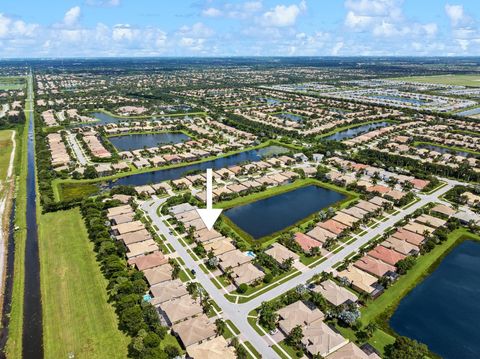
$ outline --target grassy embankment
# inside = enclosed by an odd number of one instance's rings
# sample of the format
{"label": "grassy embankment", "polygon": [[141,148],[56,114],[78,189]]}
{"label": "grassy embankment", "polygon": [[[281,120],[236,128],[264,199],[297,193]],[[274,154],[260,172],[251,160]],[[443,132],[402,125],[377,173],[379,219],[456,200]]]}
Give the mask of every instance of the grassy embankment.
{"label": "grassy embankment", "polygon": [[292,145],[281,143],[277,141],[271,140],[256,146],[226,153],[220,156],[211,156],[198,161],[168,165],[167,166],[138,169],[131,171],[118,173],[114,175],[93,179],[76,180],[70,179],[65,180],[59,179],[52,181],[53,190],[55,195],[55,199],[59,201],[64,200],[80,199],[98,192],[97,184],[107,181],[112,181],[120,178],[137,174],[151,172],[188,166],[234,155],[242,152],[264,148],[272,145],[276,145],[294,149],[299,149]]}
{"label": "grassy embankment", "polygon": [[28,170],[27,156],[28,138],[28,123],[24,126],[18,126],[16,139],[17,143],[14,166],[14,175],[16,179],[15,189],[16,193],[16,205],[15,226],[19,228],[15,233],[15,244],[14,277],[8,339],[6,346],[6,353],[8,358],[22,358],[22,352],[23,311],[24,285],[24,267],[25,255],[26,229],[26,214],[27,192],[26,181]]}
{"label": "grassy embankment", "polygon": [[106,289],[107,283],[100,270],[79,209],[42,214],[38,218],[41,287],[42,291],[44,349],[46,358],[66,358],[72,352],[76,358],[125,358],[127,354],[128,337],[119,331],[117,316],[112,306],[107,302],[108,298]]}
{"label": "grassy embankment", "polygon": [[[287,185],[269,188],[268,190],[242,197],[238,197],[232,200],[218,203],[214,207],[226,209],[251,203],[310,185],[314,185],[338,192],[346,196],[344,199],[332,205],[333,208],[344,208],[350,203],[359,197],[358,193],[348,191],[344,188],[331,184],[308,178],[306,179],[300,179]],[[316,216],[313,214],[293,224],[292,225],[270,235],[256,240],[250,235],[241,229],[230,220],[227,216],[223,215],[221,217],[224,225],[228,226],[249,244],[260,243],[264,246],[267,246],[274,242],[280,235],[304,224],[312,220]]]}

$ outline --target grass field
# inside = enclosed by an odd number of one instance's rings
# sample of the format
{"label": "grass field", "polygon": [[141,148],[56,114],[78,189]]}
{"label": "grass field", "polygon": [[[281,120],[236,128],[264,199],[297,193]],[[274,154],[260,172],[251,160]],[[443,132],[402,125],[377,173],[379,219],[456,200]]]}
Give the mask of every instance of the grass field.
{"label": "grass field", "polygon": [[25,79],[22,77],[0,77],[0,90],[6,90],[4,91],[13,90],[20,90],[26,86]]}
{"label": "grass field", "polygon": [[480,87],[480,75],[436,75],[432,76],[416,76],[396,78],[394,80],[410,81],[415,82],[429,83],[449,85],[467,86],[474,87]]}
{"label": "grass field", "polygon": [[[10,159],[11,153],[13,146],[11,139],[12,134],[12,130],[1,130],[0,133],[0,184],[2,184],[6,177]],[[4,186],[0,186],[0,188]]]}
{"label": "grass field", "polygon": [[39,247],[40,253],[43,314],[44,348],[46,358],[67,358],[70,353],[74,353],[76,358],[125,358],[127,354],[127,346],[130,339],[117,329],[117,317],[111,305],[107,303],[106,281],[99,269],[92,246],[88,239],[87,233],[79,209],[75,208],[70,210],[44,214],[39,216]]}

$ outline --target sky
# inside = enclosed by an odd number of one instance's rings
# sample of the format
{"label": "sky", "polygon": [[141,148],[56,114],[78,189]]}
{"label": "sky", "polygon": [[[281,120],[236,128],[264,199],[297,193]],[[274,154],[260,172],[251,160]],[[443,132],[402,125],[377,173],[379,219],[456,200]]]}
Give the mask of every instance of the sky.
{"label": "sky", "polygon": [[449,1],[433,0],[139,0],[0,0],[0,58],[48,57],[183,56],[480,56],[480,0]]}

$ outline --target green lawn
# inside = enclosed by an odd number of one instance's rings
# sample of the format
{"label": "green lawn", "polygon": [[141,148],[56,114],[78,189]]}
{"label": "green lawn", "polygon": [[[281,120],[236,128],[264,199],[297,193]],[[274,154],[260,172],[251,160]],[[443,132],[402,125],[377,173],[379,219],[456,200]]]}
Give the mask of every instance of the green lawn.
{"label": "green lawn", "polygon": [[111,305],[107,303],[106,281],[101,273],[94,254],[93,246],[89,240],[79,209],[75,208],[71,210],[45,214],[38,217],[39,245],[41,268],[40,272],[42,292],[44,344],[45,358],[67,358],[70,353],[74,353],[76,358],[125,358],[127,354],[127,346],[130,339],[117,329],[117,317]]}
{"label": "green lawn", "polygon": [[15,90],[20,90],[22,89],[26,86],[24,77],[0,77],[0,90],[6,90],[4,91]]}
{"label": "green lawn", "polygon": [[13,144],[11,140],[12,130],[1,130],[0,133],[0,183],[4,184],[3,183],[6,177],[10,159],[11,153],[13,148]]}
{"label": "green lawn", "polygon": [[53,185],[54,191],[57,189],[57,199],[66,201],[71,200],[76,200],[84,198],[96,193],[99,191],[99,187],[97,185],[90,183],[81,183],[83,182],[75,183],[66,182],[64,183],[60,183],[57,188],[54,186]]}
{"label": "green lawn", "polygon": [[416,82],[429,83],[449,85],[469,86],[474,87],[480,87],[480,75],[467,75],[459,74],[455,75],[451,75],[445,75],[423,76],[412,76],[397,78],[392,79],[394,80],[398,80]]}

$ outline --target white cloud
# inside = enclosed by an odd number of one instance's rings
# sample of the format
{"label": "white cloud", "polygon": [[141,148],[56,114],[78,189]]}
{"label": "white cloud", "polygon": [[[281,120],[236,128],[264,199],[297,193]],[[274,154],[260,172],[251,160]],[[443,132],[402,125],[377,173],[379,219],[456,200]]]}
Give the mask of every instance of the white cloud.
{"label": "white cloud", "polygon": [[463,5],[454,5],[446,4],[445,7],[445,11],[451,22],[453,26],[455,26],[459,24],[464,18],[465,17]]}
{"label": "white cloud", "polygon": [[277,5],[272,9],[264,13],[262,19],[262,23],[264,26],[283,27],[291,26],[295,25],[297,18],[301,13],[301,12],[306,11],[306,1],[301,1],[299,5],[294,4],[289,6],[283,5]]}
{"label": "white cloud", "polygon": [[134,35],[134,31],[130,25],[128,24],[118,24],[113,27],[112,35],[112,39],[115,41],[126,41],[124,40],[130,41],[133,39]]}
{"label": "white cloud", "polygon": [[76,25],[81,14],[81,10],[79,6],[75,6],[68,10],[65,14],[63,20],[63,24],[67,26],[72,26]]}
{"label": "white cloud", "polygon": [[342,41],[340,41],[335,44],[331,51],[331,55],[336,56],[338,55],[340,51],[344,46],[344,42]]}
{"label": "white cloud", "polygon": [[208,17],[218,17],[222,15],[223,14],[222,11],[216,8],[211,7],[202,11],[202,15]]}

